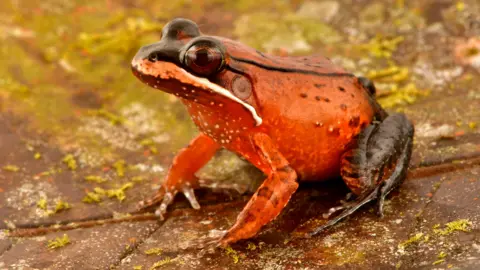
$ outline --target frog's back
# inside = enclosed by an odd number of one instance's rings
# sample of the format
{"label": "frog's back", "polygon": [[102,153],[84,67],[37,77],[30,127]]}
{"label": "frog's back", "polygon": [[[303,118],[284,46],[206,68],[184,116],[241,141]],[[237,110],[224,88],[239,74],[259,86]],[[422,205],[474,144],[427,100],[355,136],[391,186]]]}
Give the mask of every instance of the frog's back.
{"label": "frog's back", "polygon": [[340,73],[346,73],[345,70],[340,67],[336,66],[327,58],[321,55],[316,55],[305,57],[293,57],[277,56],[266,54],[252,48],[244,46],[244,45],[236,41],[219,37],[214,37],[221,40],[225,46],[229,48],[229,58],[231,58],[230,64],[241,64],[245,63],[257,66],[267,70],[272,70],[290,72],[299,72],[309,74],[320,74],[325,73],[329,74]]}
{"label": "frog's back", "polygon": [[262,89],[270,89],[270,91],[257,91],[257,100],[261,105],[264,124],[268,129],[269,134],[277,143],[282,152],[297,171],[301,180],[315,180],[324,179],[338,175],[340,166],[340,158],[357,134],[372,121],[375,112],[371,104],[372,98],[367,90],[363,88],[357,78],[338,67],[334,67],[328,59],[320,57],[313,60],[305,58],[288,58],[289,62],[297,60],[296,72],[271,72],[267,78],[263,78],[257,85]]}
{"label": "frog's back", "polygon": [[327,58],[320,55],[304,57],[284,57],[268,55],[245,46],[235,41],[222,39],[224,45],[228,48],[229,54],[227,60],[229,67],[237,71],[248,75],[254,86],[255,104],[263,119],[262,127],[277,144],[280,150],[297,172],[300,180],[320,180],[339,175],[340,158],[360,131],[372,121],[374,113],[371,96],[354,75],[335,65]]}

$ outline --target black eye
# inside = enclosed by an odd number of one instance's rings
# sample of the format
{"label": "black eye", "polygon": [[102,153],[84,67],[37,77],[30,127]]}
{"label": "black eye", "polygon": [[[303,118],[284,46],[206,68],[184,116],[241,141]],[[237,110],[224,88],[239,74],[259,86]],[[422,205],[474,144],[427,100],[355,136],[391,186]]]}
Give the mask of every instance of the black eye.
{"label": "black eye", "polygon": [[218,47],[207,44],[198,44],[189,48],[186,52],[184,60],[184,64],[192,71],[197,74],[204,76],[209,76],[220,70],[223,64],[223,54]]}
{"label": "black eye", "polygon": [[148,60],[152,62],[155,62],[159,60],[159,56],[158,53],[154,52],[152,53],[150,53],[148,57]]}

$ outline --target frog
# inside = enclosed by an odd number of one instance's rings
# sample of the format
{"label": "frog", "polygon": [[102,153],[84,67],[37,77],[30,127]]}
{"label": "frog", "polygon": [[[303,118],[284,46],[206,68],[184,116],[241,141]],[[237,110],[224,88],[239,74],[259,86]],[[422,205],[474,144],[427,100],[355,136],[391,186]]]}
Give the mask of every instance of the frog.
{"label": "frog", "polygon": [[139,203],[141,209],[159,205],[155,211],[160,220],[164,218],[177,193],[183,193],[193,209],[201,208],[194,192],[200,186],[201,180],[195,174],[222,148],[237,154],[264,173],[265,178],[238,215],[234,224],[220,236],[216,242],[218,246],[224,246],[256,236],[264,226],[274,220],[283,210],[302,182],[323,181],[329,179],[342,179],[351,192],[348,201],[342,200],[326,213],[326,221],[304,233],[303,237],[311,237],[331,227],[366,204],[375,202],[377,215],[382,216],[385,197],[402,183],[406,177],[412,152],[414,125],[403,113],[387,113],[376,100],[376,87],[370,79],[352,74],[322,55],[302,56],[281,56],[264,53],[229,38],[202,34],[196,22],[182,18],[176,18],[167,23],[162,30],[162,35],[159,41],[140,48],[131,62],[132,73],[143,83],[153,88],[177,96],[184,105],[199,133],[190,143],[176,154],[160,188],[153,196]]}

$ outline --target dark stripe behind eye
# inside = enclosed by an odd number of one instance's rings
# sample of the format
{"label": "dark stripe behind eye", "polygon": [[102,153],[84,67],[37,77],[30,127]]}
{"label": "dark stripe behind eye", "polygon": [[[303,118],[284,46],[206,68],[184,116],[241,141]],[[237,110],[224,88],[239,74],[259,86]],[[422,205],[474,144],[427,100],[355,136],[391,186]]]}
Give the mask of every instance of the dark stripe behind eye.
{"label": "dark stripe behind eye", "polygon": [[323,73],[310,70],[299,69],[289,68],[280,67],[267,65],[251,60],[230,56],[232,60],[257,66],[258,67],[268,70],[280,72],[291,73],[295,73],[308,74],[316,76],[327,77],[354,77],[354,75],[350,73]]}

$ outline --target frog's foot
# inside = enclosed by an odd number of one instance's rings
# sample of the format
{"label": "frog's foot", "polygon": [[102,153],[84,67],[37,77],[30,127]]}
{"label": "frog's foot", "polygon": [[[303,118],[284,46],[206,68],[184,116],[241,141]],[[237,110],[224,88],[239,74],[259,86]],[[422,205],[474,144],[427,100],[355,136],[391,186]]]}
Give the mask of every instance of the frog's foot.
{"label": "frog's foot", "polygon": [[[164,216],[167,211],[167,207],[172,203],[175,196],[180,190],[183,193],[194,209],[200,209],[200,205],[197,200],[195,196],[194,191],[190,182],[186,182],[179,190],[175,187],[169,187],[165,185],[161,187],[157,193],[151,198],[140,202],[139,207],[140,210],[146,209],[154,206],[155,205],[160,204],[158,208],[156,209],[155,214],[157,216],[162,220],[164,219]],[[196,181],[195,186],[199,183]]]}
{"label": "frog's foot", "polygon": [[160,204],[155,213],[162,221],[167,210],[168,205],[172,203],[175,196],[178,192],[182,192],[188,200],[194,209],[199,209],[200,206],[194,194],[194,189],[199,187],[199,179],[194,175],[197,170],[204,166],[220,147],[220,146],[209,137],[203,134],[200,134],[185,148],[180,151],[174,159],[172,165],[167,174],[164,184],[153,197],[139,203],[139,210],[144,210],[158,204]]}
{"label": "frog's foot", "polygon": [[343,155],[342,160],[341,174],[344,180],[347,185],[357,197],[354,201],[348,202],[343,205],[336,208],[332,208],[327,215],[329,217],[341,210],[341,213],[335,216],[324,224],[316,228],[304,236],[312,236],[325,229],[330,227],[346,217],[350,215],[364,205],[374,200],[377,200],[377,213],[383,217],[383,206],[385,197],[389,192],[402,183],[406,175],[411,154],[413,137],[414,130],[412,125],[403,114],[393,114],[380,123],[374,123],[367,127],[359,136],[357,148],[349,151]]}
{"label": "frog's foot", "polygon": [[345,196],[346,197],[342,200],[340,200],[341,205],[330,208],[328,212],[322,215],[324,219],[327,219],[334,214],[344,209],[350,208],[352,204],[356,197],[354,196],[356,195],[350,192]]}

